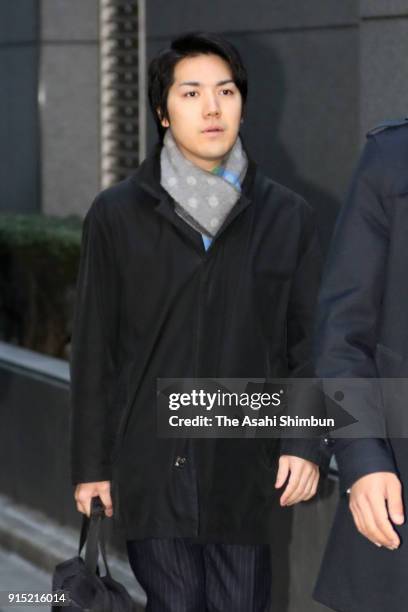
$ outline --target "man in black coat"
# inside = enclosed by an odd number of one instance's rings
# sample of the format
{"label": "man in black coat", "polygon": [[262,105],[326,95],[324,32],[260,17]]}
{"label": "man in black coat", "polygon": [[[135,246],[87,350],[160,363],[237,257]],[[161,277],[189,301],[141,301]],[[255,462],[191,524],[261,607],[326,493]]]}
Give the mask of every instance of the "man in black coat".
{"label": "man in black coat", "polygon": [[280,440],[158,438],[156,414],[156,382],[158,378],[252,378],[309,376],[311,372],[311,335],[320,268],[320,259],[312,210],[299,196],[263,176],[244,150],[238,135],[248,88],[245,69],[235,48],[217,35],[191,34],[178,38],[152,61],[149,71],[149,97],[160,135],[160,145],[128,179],[98,194],[85,218],[73,337],[71,368],[71,422],[72,474],[78,511],[89,514],[91,496],[100,495],[108,515],[118,519],[126,537],[131,566],[148,595],[148,610],[219,610],[254,612],[267,609],[269,597],[269,553],[267,544],[279,533],[279,515],[289,506],[314,496],[325,453],[314,439]]}
{"label": "man in black coat", "polygon": [[384,123],[370,132],[355,175],[348,200],[340,215],[335,231],[320,293],[316,358],[318,375],[325,378],[362,379],[374,382],[366,387],[372,389],[377,382],[382,391],[372,403],[373,391],[359,397],[360,407],[368,428],[381,417],[384,436],[336,440],[334,448],[340,474],[340,500],[315,593],[317,599],[336,610],[346,612],[399,612],[406,608],[408,568],[407,530],[404,513],[407,501],[408,465],[408,448],[406,433],[408,354],[408,119]]}

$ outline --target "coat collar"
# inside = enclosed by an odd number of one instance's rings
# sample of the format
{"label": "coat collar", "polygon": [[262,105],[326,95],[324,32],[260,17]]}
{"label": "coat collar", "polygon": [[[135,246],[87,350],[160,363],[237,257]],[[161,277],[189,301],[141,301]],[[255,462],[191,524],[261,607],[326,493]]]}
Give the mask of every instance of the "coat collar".
{"label": "coat collar", "polygon": [[[191,227],[175,212],[173,200],[166,190],[160,185],[160,155],[162,146],[159,142],[154,148],[152,152],[142,163],[135,172],[131,175],[131,179],[137,182],[138,186],[144,190],[156,200],[155,208],[156,212],[164,217],[176,227],[185,237],[191,241],[196,249],[202,254],[206,253],[203,244],[201,235]],[[223,224],[217,233],[210,247],[207,252],[211,251],[214,245],[226,229],[239,214],[251,204],[251,196],[252,188],[257,168],[255,163],[249,156],[245,146],[243,146],[248,158],[248,168],[242,186],[241,196],[226,218]]]}

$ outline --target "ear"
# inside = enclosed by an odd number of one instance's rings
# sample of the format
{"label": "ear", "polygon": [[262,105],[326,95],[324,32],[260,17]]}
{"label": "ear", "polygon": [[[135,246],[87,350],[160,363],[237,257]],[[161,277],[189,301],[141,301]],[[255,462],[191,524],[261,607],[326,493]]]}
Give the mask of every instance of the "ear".
{"label": "ear", "polygon": [[160,108],[157,108],[156,111],[161,123],[162,127],[167,128],[170,126],[169,122],[167,118],[162,117],[162,112]]}

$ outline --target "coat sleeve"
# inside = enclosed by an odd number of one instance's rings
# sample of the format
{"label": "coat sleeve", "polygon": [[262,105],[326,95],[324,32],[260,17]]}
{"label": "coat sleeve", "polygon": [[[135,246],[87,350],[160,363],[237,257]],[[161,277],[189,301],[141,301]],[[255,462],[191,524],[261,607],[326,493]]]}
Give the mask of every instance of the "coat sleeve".
{"label": "coat sleeve", "polygon": [[117,354],[119,277],[115,253],[109,230],[109,225],[103,214],[103,199],[98,195],[84,219],[74,318],[70,367],[71,382],[70,395],[70,441],[71,475],[73,484],[111,479],[111,457],[117,426],[117,415],[115,409],[115,398],[117,382]]}
{"label": "coat sleeve", "polygon": [[[300,378],[314,378],[312,349],[317,297],[321,277],[322,259],[313,210],[303,201],[301,209],[303,217],[302,224],[303,228],[299,251],[297,267],[293,278],[292,283],[287,315],[287,349],[289,372],[291,377]],[[325,440],[318,438],[282,438],[281,443],[281,454],[293,455],[315,462],[325,473],[328,469],[331,452]]]}
{"label": "coat sleeve", "polygon": [[[375,354],[385,277],[389,232],[388,219],[382,202],[384,169],[379,146],[374,138],[369,138],[364,149],[355,173],[348,198],[339,216],[332,241],[319,298],[316,341],[316,372],[320,378],[365,379],[376,379],[378,375],[375,360]],[[339,470],[341,491],[347,490],[357,479],[367,474],[379,471],[395,471],[395,465],[385,440],[378,437],[360,439],[336,439],[334,450]],[[372,385],[371,391],[361,397],[361,410],[369,424],[378,418],[380,394],[375,402]]]}

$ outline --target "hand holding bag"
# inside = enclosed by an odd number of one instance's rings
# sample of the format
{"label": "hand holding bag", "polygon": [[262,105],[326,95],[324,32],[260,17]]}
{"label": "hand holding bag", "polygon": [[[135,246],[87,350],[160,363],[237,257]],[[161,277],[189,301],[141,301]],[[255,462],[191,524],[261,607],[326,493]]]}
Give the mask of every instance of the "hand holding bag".
{"label": "hand holding bag", "polygon": [[[98,496],[92,499],[91,517],[83,516],[78,555],[57,565],[54,572],[52,587],[53,591],[63,590],[69,593],[70,602],[68,606],[52,606],[52,612],[112,612],[136,612],[136,606],[125,587],[112,578],[107,561],[105,543],[105,537],[103,521],[105,517],[103,504]],[[106,573],[104,576],[100,576],[98,565],[99,548],[101,553]],[[85,559],[80,556],[85,543],[86,540]]]}

